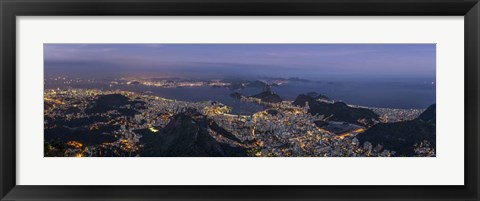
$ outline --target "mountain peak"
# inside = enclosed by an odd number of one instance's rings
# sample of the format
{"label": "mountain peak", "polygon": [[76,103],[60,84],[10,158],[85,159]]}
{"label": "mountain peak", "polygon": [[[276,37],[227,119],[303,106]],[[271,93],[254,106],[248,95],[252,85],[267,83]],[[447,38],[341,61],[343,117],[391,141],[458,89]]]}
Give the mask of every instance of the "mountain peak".
{"label": "mountain peak", "polygon": [[260,99],[264,102],[276,103],[281,102],[283,101],[280,96],[270,91],[264,91],[260,93],[252,96],[251,97]]}
{"label": "mountain peak", "polygon": [[233,140],[239,142],[232,134],[228,135],[228,131],[220,129],[217,124],[206,119],[207,118],[192,109],[185,112],[173,116],[169,123],[157,133],[153,134],[145,134],[141,139],[144,143],[144,148],[141,154],[143,156],[187,156],[194,157],[245,155],[244,150],[239,148],[229,146],[229,145],[220,143],[212,137],[208,130],[212,129],[220,133],[225,137]]}

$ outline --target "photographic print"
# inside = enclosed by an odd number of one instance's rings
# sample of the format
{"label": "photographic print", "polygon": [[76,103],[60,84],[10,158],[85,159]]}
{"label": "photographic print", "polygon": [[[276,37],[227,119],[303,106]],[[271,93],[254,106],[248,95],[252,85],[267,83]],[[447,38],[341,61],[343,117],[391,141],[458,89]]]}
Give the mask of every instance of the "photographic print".
{"label": "photographic print", "polygon": [[44,157],[436,157],[436,44],[44,44]]}

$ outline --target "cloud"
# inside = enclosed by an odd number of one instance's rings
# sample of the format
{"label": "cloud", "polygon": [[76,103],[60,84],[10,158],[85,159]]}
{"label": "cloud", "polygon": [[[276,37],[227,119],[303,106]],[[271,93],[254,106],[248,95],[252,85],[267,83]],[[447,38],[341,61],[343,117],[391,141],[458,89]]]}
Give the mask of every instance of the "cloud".
{"label": "cloud", "polygon": [[[206,67],[210,69],[225,70],[236,68],[240,65],[257,67],[247,69],[253,71],[258,71],[274,69],[278,71],[286,70],[295,71],[306,71],[320,73],[330,73],[334,72],[345,73],[396,74],[416,74],[421,73],[435,76],[435,46],[427,45],[408,46],[404,45],[323,45],[319,44],[307,45],[283,45],[275,44],[271,45],[201,44],[183,44],[179,45],[169,44],[165,45],[161,44],[44,44],[44,61],[84,62],[96,65],[100,63],[107,65],[105,63],[132,69],[153,69],[164,70],[170,66],[180,67],[184,65],[191,65],[196,68]],[[68,69],[70,65],[62,65]],[[202,65],[194,65],[196,63]]]}
{"label": "cloud", "polygon": [[289,51],[275,52],[271,52],[263,53],[267,56],[281,58],[303,57],[325,57],[342,56],[357,55],[369,53],[379,53],[382,51],[378,50],[327,50],[323,51]]}
{"label": "cloud", "polygon": [[167,45],[161,44],[145,44],[140,46],[151,48],[157,48],[164,47]]}

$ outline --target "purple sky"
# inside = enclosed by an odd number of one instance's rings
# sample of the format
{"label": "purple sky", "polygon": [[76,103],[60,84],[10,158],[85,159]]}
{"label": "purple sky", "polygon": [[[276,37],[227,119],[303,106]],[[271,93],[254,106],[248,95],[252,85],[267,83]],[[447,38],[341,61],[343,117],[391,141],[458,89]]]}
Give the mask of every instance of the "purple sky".
{"label": "purple sky", "polygon": [[92,67],[109,69],[136,70],[141,71],[146,69],[160,72],[165,71],[185,70],[189,68],[192,72],[211,71],[218,71],[223,73],[248,72],[252,74],[264,74],[323,75],[390,76],[435,77],[436,59],[436,44],[44,44],[44,50],[45,68],[47,73],[50,66],[55,66],[55,70],[63,70],[68,73],[69,68],[83,68],[88,69]]}

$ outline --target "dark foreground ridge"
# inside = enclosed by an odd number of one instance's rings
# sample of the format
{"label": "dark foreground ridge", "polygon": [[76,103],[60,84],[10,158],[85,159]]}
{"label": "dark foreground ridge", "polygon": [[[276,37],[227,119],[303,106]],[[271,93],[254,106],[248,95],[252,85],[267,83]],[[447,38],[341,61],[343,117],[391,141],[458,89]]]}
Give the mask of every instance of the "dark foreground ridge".
{"label": "dark foreground ridge", "polygon": [[246,150],[242,148],[229,146],[229,145],[218,142],[209,134],[208,129],[211,125],[216,130],[220,132],[226,137],[235,141],[240,141],[232,134],[228,135],[226,130],[219,128],[218,125],[208,121],[206,117],[203,116],[195,111],[191,110],[183,113],[178,114],[172,118],[168,124],[157,133],[144,133],[141,140],[144,144],[144,149],[140,152],[140,156],[160,157],[202,157],[215,156],[219,157],[226,156],[246,156]]}
{"label": "dark foreground ridge", "polygon": [[397,151],[399,156],[415,156],[415,146],[427,141],[434,149],[436,144],[436,107],[434,103],[426,109],[419,117],[413,120],[393,123],[381,123],[377,124],[366,131],[356,136],[361,143],[368,141],[374,146],[381,144],[384,148]]}
{"label": "dark foreground ridge", "polygon": [[428,123],[432,123],[435,124],[436,122],[436,104],[433,104],[427,108],[418,118],[420,120],[422,120]]}
{"label": "dark foreground ridge", "polygon": [[[370,109],[351,107],[341,102],[335,102],[323,95],[313,92],[298,96],[294,102],[284,101],[279,104],[265,104],[264,110],[254,115],[239,115],[229,114],[232,108],[217,102],[192,102],[174,101],[144,94],[129,93],[113,94],[119,91],[62,90],[64,91],[47,91],[44,106],[44,157],[65,156],[88,157],[204,157],[214,156],[219,157],[253,156],[258,157],[275,156],[284,157],[307,156],[330,157],[349,156],[354,157],[377,156],[435,156],[435,139],[436,109],[434,104],[420,114],[420,110],[398,110],[390,109],[375,111],[386,119],[382,119]],[[264,85],[262,93],[266,96],[274,96],[269,85]],[[236,91],[231,96],[247,101],[252,101]],[[378,123],[391,118],[399,123]],[[290,104],[304,107],[299,108]]]}

